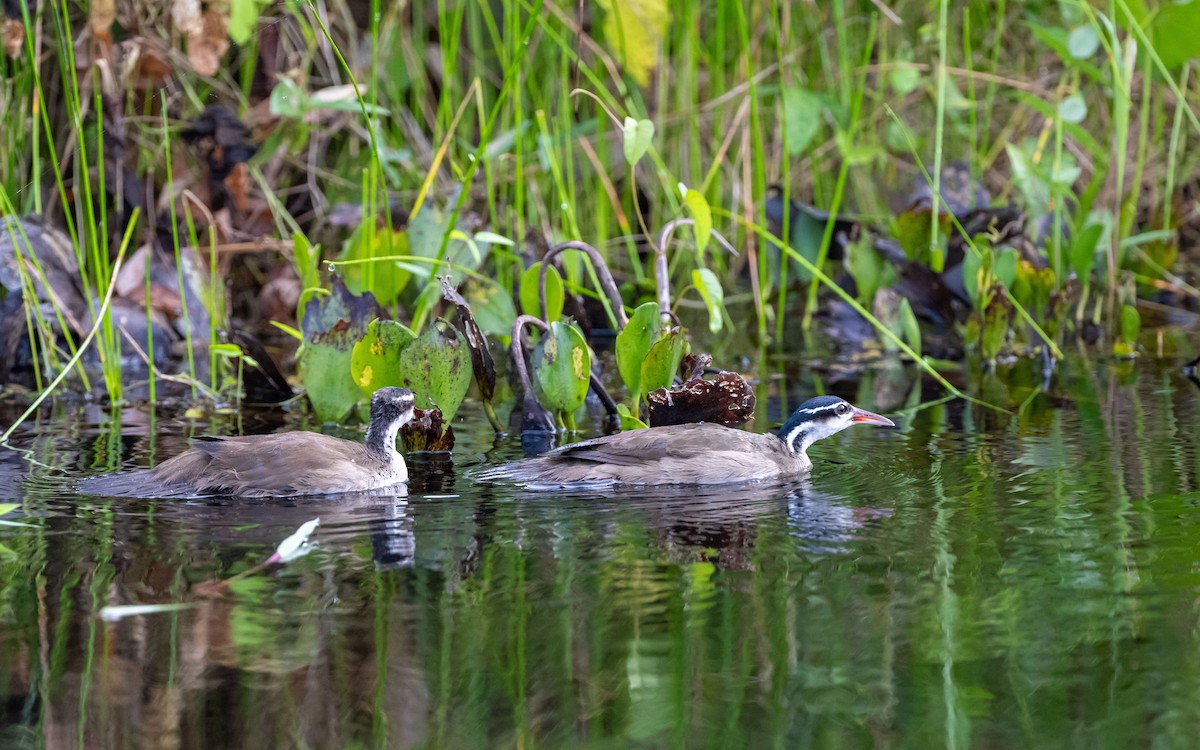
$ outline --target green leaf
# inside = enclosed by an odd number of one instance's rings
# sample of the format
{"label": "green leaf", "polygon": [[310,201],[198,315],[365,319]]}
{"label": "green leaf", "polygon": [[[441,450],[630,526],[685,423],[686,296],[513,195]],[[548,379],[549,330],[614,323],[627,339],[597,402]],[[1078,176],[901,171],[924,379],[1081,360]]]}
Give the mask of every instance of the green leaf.
{"label": "green leaf", "polygon": [[[371,292],[382,306],[395,302],[413,275],[409,267],[396,260],[378,260],[373,262],[340,267],[350,290],[356,293]],[[406,230],[391,231],[386,228],[365,224],[359,225],[346,243],[340,256],[339,260],[359,260],[410,255],[410,237]]]}
{"label": "green leaf", "polygon": [[[873,237],[868,233],[864,233],[847,248],[847,267],[855,281],[858,293],[858,301],[869,309],[878,290],[895,282],[898,276],[896,269],[875,249]],[[928,244],[929,232],[925,231],[923,236]],[[924,223],[928,228],[928,220]]]}
{"label": "green leaf", "polygon": [[299,372],[308,397],[321,421],[341,421],[362,395],[352,376],[350,364],[354,345],[366,334],[371,320],[379,316],[380,310],[371,294],[352,295],[340,278],[336,278],[330,295],[315,298],[307,305],[302,323],[304,342],[299,359]]}
{"label": "green leaf", "polygon": [[516,316],[516,311],[511,296],[498,284],[489,280],[477,282],[473,280],[465,286],[464,296],[471,306],[474,317],[481,330],[488,334],[500,337],[507,337],[511,335],[512,326]]}
{"label": "green leaf", "polygon": [[[543,264],[540,260],[525,270],[521,278],[519,295],[522,311],[526,314],[541,318],[539,299],[539,275]],[[558,271],[554,266],[549,266],[546,276],[546,322],[552,322],[561,319],[565,299],[562,279]]]}
{"label": "green leaf", "polygon": [[626,404],[621,403],[616,406],[622,430],[641,429],[648,428],[649,425],[634,415]]}
{"label": "green leaf", "polygon": [[1093,57],[1100,45],[1100,39],[1094,27],[1089,24],[1080,26],[1072,29],[1067,39],[1067,48],[1071,56],[1077,59],[1087,59]]}
{"label": "green leaf", "polygon": [[254,33],[261,10],[260,6],[267,5],[269,0],[231,0],[229,4],[229,16],[227,32],[232,40],[239,45],[245,45]]}
{"label": "green leaf", "polygon": [[648,119],[636,120],[631,117],[625,117],[623,133],[624,138],[623,147],[626,160],[630,166],[636,165],[648,150],[652,142],[655,130],[654,123]]}
{"label": "green leaf", "polygon": [[709,328],[712,333],[718,333],[722,329],[723,323],[722,309],[723,305],[723,290],[719,280],[714,272],[706,268],[702,268],[693,271],[692,276],[693,284],[697,289],[707,307],[709,315]]}
{"label": "green leaf", "polygon": [[550,331],[543,337],[533,352],[532,363],[535,394],[542,405],[557,413],[571,413],[584,404],[590,380],[591,364],[590,352],[582,333],[575,325],[556,321],[550,324]]}
{"label": "green leaf", "polygon": [[1137,309],[1132,305],[1123,305],[1121,310],[1120,325],[1120,334],[1121,340],[1132,348],[1136,345],[1140,330],[1140,315]]}
{"label": "green leaf", "polygon": [[1104,231],[1104,226],[1097,223],[1089,223],[1075,238],[1069,250],[1069,261],[1078,278],[1083,281],[1088,278],[1094,265],[1099,241]]}
{"label": "green leaf", "polygon": [[1196,33],[1200,25],[1200,0],[1195,0],[1187,3],[1162,2],[1150,27],[1154,48],[1165,66],[1169,68],[1174,68],[1200,55],[1200,34]]}
{"label": "green leaf", "polygon": [[302,232],[292,232],[292,253],[295,266],[303,288],[316,288],[319,284],[319,246],[313,246]]}
{"label": "green leaf", "polygon": [[635,309],[626,326],[616,337],[615,354],[619,372],[630,393],[637,398],[642,392],[642,366],[651,347],[659,337],[661,328],[658,306],[653,302],[646,302]]}
{"label": "green leaf", "polygon": [[1064,122],[1071,123],[1080,123],[1086,118],[1088,109],[1085,100],[1080,94],[1076,93],[1063,99],[1058,106],[1058,115]]}
{"label": "green leaf", "polygon": [[792,86],[782,89],[783,115],[783,127],[786,138],[787,154],[794,157],[808,149],[818,132],[822,122],[821,118],[825,108],[824,102],[815,94],[802,88]]}
{"label": "green leaf", "polygon": [[351,357],[351,373],[354,381],[363,393],[369,397],[382,386],[402,386],[399,355],[406,346],[417,338],[414,332],[397,321],[376,319],[369,324],[366,335],[354,345]]}
{"label": "green leaf", "polygon": [[4,504],[0,504],[0,516],[5,515],[15,510],[21,506],[13,503],[6,503]]}
{"label": "green leaf", "polygon": [[399,352],[399,365],[400,382],[395,384],[415,391],[418,405],[429,401],[438,407],[447,422],[451,421],[466,394],[473,376],[470,350],[453,326],[439,318]]}
{"label": "green leaf", "polygon": [[698,256],[702,257],[711,237],[713,225],[711,209],[706,199],[699,191],[687,188],[680,182],[684,204],[694,220],[694,230]]}
{"label": "green leaf", "polygon": [[1006,289],[1011,288],[1016,277],[1018,262],[1020,258],[1018,251],[1012,248],[1007,248],[997,254],[994,261],[993,272],[995,277]]}
{"label": "green leaf", "polygon": [[303,90],[291,79],[281,76],[269,95],[269,109],[271,114],[286,118],[297,120],[303,119],[310,109],[308,94]]}
{"label": "green leaf", "polygon": [[641,393],[648,393],[659,388],[669,388],[672,384],[684,352],[685,340],[677,328],[673,330],[653,343],[641,365],[640,383]]}
{"label": "green leaf", "polygon": [[915,65],[902,62],[897,62],[891,71],[889,77],[891,85],[897,96],[903,97],[914,90],[919,86],[923,76],[919,68]]}

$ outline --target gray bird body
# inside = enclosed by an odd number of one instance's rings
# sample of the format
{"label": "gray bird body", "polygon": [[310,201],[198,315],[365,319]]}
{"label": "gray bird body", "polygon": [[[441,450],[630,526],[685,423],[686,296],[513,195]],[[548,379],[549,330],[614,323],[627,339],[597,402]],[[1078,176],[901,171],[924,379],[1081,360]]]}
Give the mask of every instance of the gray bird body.
{"label": "gray bird body", "polygon": [[79,488],[83,493],[112,496],[161,497],[228,495],[243,497],[277,497],[332,494],[373,490],[405,483],[408,478],[406,463],[394,447],[399,428],[412,418],[413,393],[397,387],[378,390],[372,401],[372,419],[364,444],[323,434],[305,431],[236,437],[200,437],[189,450],[166,461],[155,468],[92,478],[83,481]]}
{"label": "gray bird body", "polygon": [[540,456],[481,471],[479,477],[485,480],[507,480],[530,486],[558,486],[605,484],[645,486],[656,485],[709,485],[782,481],[811,471],[812,465],[806,450],[812,443],[857,423],[895,426],[888,418],[854,407],[838,397],[824,396],[805,401],[776,434],[757,434],[709,423],[675,425],[628,431],[571,444]]}
{"label": "gray bird body", "polygon": [[513,464],[510,478],[522,481],[547,484],[604,483],[637,485],[650,484],[688,484],[700,485],[745,482],[772,481],[806,472],[812,467],[806,454],[789,452],[783,441],[773,434],[754,434],[715,424],[699,423],[630,431],[584,441],[559,448],[544,455]]}

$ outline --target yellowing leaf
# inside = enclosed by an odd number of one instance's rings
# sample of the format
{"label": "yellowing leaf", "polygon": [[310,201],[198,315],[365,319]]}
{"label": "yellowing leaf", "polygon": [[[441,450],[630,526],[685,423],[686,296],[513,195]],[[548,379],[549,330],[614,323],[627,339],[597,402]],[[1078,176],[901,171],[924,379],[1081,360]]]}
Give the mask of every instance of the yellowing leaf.
{"label": "yellowing leaf", "polygon": [[599,0],[600,5],[606,12],[603,27],[606,43],[629,75],[641,86],[648,86],[650,73],[657,64],[659,51],[669,20],[669,14],[666,0]]}

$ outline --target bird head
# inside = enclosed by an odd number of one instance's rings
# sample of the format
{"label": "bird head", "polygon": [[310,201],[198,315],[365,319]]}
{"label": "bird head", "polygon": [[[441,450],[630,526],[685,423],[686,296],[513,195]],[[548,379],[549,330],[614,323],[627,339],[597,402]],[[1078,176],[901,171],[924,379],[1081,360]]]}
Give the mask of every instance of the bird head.
{"label": "bird head", "polygon": [[894,422],[878,414],[855,407],[840,397],[832,396],[820,396],[808,400],[799,406],[780,429],[779,435],[792,453],[804,453],[813,442],[833,435],[855,424],[872,424],[880,426],[895,427]]}

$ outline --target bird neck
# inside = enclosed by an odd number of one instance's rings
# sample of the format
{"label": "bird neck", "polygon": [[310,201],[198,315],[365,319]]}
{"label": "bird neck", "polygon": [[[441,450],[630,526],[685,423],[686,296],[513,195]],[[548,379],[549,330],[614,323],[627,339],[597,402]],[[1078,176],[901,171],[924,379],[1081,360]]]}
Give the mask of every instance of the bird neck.
{"label": "bird neck", "polygon": [[778,436],[783,442],[787,450],[803,462],[808,464],[807,448],[811,446],[820,436],[814,434],[814,423],[810,421],[789,422],[780,428]]}
{"label": "bird neck", "polygon": [[402,424],[408,420],[402,419],[402,415],[395,415],[390,418],[373,418],[368,428],[365,441],[366,448],[383,456],[390,457],[396,453],[395,445],[397,436]]}

